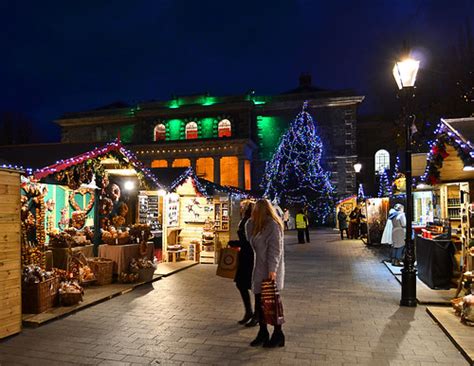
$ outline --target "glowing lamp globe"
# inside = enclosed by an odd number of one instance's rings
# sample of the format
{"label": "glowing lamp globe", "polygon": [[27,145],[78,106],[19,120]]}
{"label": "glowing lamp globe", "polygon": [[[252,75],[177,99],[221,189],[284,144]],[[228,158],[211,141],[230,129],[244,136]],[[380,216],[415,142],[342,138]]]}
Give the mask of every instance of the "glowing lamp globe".
{"label": "glowing lamp globe", "polygon": [[393,75],[398,86],[400,90],[406,87],[414,87],[416,80],[416,78],[419,67],[420,61],[408,58],[401,61],[395,63],[393,70]]}
{"label": "glowing lamp globe", "polygon": [[353,165],[355,172],[358,173],[360,172],[362,168],[362,164],[361,163],[357,163]]}

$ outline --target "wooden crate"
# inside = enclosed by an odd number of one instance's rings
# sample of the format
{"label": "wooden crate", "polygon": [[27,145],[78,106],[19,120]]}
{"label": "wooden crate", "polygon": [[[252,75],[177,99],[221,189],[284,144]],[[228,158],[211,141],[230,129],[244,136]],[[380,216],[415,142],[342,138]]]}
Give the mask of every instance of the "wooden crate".
{"label": "wooden crate", "polygon": [[11,171],[0,169],[0,339],[21,332],[21,257],[20,234],[20,173]]}

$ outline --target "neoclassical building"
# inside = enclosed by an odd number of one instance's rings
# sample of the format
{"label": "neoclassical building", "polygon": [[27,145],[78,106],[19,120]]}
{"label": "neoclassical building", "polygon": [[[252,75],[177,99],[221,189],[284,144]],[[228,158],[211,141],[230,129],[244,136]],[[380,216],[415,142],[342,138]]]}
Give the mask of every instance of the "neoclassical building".
{"label": "neoclassical building", "polygon": [[364,98],[349,90],[330,91],[312,87],[310,75],[302,75],[297,88],[281,94],[270,96],[259,96],[252,91],[243,95],[216,97],[208,93],[188,96],[176,96],[167,101],[150,101],[131,106],[119,103],[94,110],[66,114],[56,121],[61,127],[62,142],[105,142],[120,136],[122,142],[128,145],[149,167],[193,167],[199,176],[217,183],[248,189],[257,189],[264,171],[265,161],[270,159],[282,134],[301,109],[304,101],[309,100],[309,111],[313,116],[325,147],[323,165],[332,172],[332,179],[341,197],[352,193],[356,190],[353,166],[357,159],[356,151],[357,109]]}

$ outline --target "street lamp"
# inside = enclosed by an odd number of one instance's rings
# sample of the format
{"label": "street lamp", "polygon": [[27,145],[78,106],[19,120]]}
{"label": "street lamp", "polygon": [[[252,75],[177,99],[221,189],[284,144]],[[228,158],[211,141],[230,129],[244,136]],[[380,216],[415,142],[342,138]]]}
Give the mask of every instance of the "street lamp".
{"label": "street lamp", "polygon": [[408,58],[395,63],[393,70],[393,75],[398,87],[401,91],[403,119],[405,124],[406,142],[405,150],[406,178],[406,226],[405,247],[404,266],[401,271],[402,275],[402,291],[400,305],[413,307],[417,305],[416,294],[416,281],[415,252],[414,243],[412,237],[412,220],[413,214],[412,191],[411,145],[412,145],[411,130],[411,117],[408,109],[409,103],[409,99],[414,97],[414,88],[417,74],[419,67],[419,61]]}
{"label": "street lamp", "polygon": [[356,174],[359,173],[360,173],[360,172],[362,168],[362,164],[360,163],[355,163],[353,166],[354,169]]}

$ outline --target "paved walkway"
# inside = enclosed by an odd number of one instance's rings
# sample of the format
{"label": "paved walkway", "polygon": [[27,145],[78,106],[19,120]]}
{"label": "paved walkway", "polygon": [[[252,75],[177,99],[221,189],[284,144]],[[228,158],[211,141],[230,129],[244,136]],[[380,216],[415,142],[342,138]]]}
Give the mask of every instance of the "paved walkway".
{"label": "paved walkway", "polygon": [[374,253],[359,241],[340,241],[333,231],[314,232],[311,244],[298,245],[292,233],[286,238],[287,275],[283,298],[287,320],[284,329],[287,339],[286,347],[278,349],[250,348],[247,343],[256,335],[257,328],[247,329],[237,324],[243,312],[239,296],[232,281],[215,276],[215,266],[209,265],[196,266],[129,293],[36,329],[27,329],[20,335],[0,343],[0,365],[61,365],[74,364],[126,365],[131,364],[172,365],[176,364],[263,365],[287,364],[292,365],[435,365],[442,364],[463,365],[467,363],[422,307],[412,308],[399,308],[400,286]]}

